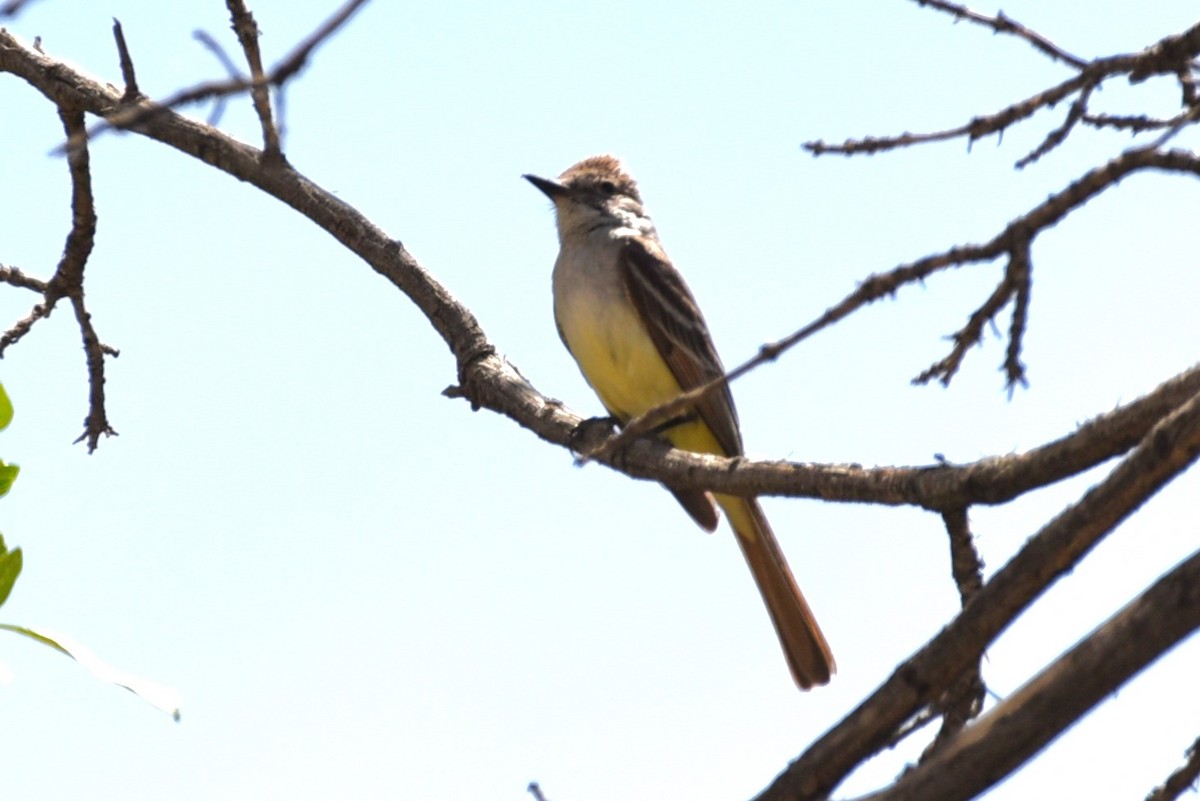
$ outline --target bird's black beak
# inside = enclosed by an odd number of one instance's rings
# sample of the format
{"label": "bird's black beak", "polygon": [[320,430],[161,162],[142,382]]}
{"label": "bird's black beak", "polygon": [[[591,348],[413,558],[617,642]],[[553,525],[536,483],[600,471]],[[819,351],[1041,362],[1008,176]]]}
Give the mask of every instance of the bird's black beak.
{"label": "bird's black beak", "polygon": [[557,181],[543,178],[532,174],[526,174],[522,176],[553,201],[568,194],[569,191],[566,186]]}

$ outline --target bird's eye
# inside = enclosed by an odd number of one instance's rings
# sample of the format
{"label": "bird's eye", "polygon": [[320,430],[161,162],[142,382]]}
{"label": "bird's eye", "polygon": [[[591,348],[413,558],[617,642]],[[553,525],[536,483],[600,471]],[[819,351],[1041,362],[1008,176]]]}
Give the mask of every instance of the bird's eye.
{"label": "bird's eye", "polygon": [[616,193],[616,186],[614,182],[610,180],[604,180],[599,183],[600,190],[606,195],[610,196]]}

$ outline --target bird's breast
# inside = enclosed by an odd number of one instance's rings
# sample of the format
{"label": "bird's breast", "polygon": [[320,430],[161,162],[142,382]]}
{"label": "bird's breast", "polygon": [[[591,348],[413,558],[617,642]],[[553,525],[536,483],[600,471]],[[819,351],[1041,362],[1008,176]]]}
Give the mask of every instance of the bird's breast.
{"label": "bird's breast", "polygon": [[584,376],[610,412],[623,420],[627,420],[677,396],[680,391],[679,384],[658,350],[627,293],[617,263],[618,250],[599,248],[600,253],[611,252],[611,259],[606,262],[603,257],[590,259],[559,255],[553,279],[555,317],[562,337]]}

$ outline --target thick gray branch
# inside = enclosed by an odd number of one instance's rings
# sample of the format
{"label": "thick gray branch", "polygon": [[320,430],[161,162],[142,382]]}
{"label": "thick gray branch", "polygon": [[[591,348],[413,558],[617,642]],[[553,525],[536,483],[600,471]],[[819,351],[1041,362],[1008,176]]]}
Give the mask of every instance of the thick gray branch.
{"label": "thick gray branch", "polygon": [[[1200,626],[1200,552],[1195,553],[1033,679],[955,737],[936,756],[909,773],[885,791],[865,797],[859,801],[948,801],[973,798],[1012,773],[1110,694]],[[1126,731],[1125,736],[1134,741],[1137,735]]]}
{"label": "thick gray branch", "polygon": [[1109,532],[1200,456],[1200,393],[1154,427],[1108,476],[1041,529],[971,600],[959,615],[917,653],[898,668],[889,679],[846,718],[814,744],[758,797],[758,801],[793,801],[825,798],[861,761],[883,748],[906,721],[958,679],[1009,624],[1059,578],[1068,572]]}

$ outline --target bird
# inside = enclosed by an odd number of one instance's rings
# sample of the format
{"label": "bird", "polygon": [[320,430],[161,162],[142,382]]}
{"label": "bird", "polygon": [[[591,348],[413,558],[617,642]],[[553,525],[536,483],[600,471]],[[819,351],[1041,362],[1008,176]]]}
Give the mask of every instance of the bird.
{"label": "bird", "polygon": [[[522,176],[552,201],[560,248],[552,273],[553,310],[559,336],[611,417],[622,425],[683,393],[722,376],[725,371],[694,295],[664,250],[636,182],[619,160],[609,154],[584,158],[553,179],[527,174]],[[718,506],[728,519],[767,609],[795,683],[802,691],[827,684],[837,669],[831,649],[793,575],[757,498],[666,487],[701,529],[711,532],[718,528]],[[697,400],[693,408],[655,430],[675,447],[690,452],[735,457],[744,453],[737,413],[728,383]]]}

